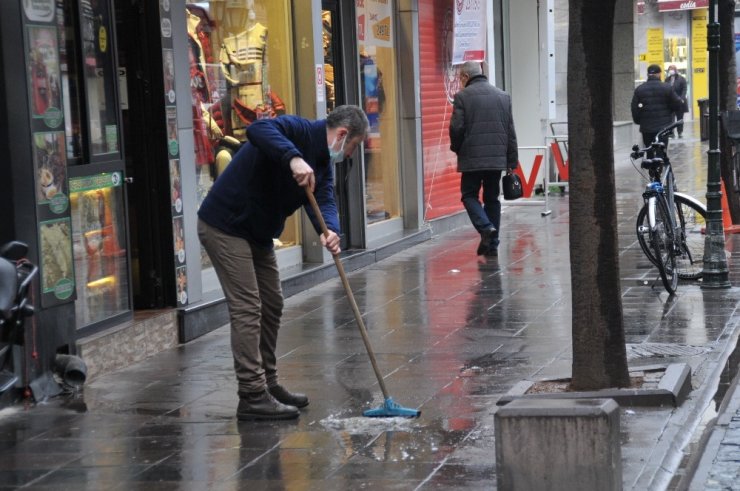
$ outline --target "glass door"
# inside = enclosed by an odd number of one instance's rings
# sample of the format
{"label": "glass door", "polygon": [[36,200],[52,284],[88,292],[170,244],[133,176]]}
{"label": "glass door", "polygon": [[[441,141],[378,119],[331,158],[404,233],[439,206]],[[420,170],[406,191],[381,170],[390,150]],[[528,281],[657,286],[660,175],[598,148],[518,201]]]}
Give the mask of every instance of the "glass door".
{"label": "glass door", "polygon": [[393,15],[393,0],[386,2],[358,2],[356,13],[358,33],[359,72],[362,106],[370,123],[370,134],[364,145],[364,163],[366,214],[367,223],[372,224],[400,216],[398,137],[396,65],[395,37]]}
{"label": "glass door", "polygon": [[[341,43],[341,31],[339,6],[337,1],[331,1],[323,0],[322,5],[322,35],[324,58],[324,67],[327,113],[331,112],[335,107],[346,103],[344,88]],[[344,161],[335,166],[335,189],[341,232],[341,247],[344,251],[349,248],[350,240],[349,236],[350,224],[349,201],[349,170]]]}
{"label": "glass door", "polygon": [[121,148],[120,108],[118,98],[118,78],[114,44],[112,7],[109,0],[80,0],[63,3],[64,14],[61,47],[61,84],[67,148],[73,250],[77,300],[75,304],[77,328],[89,332],[131,316],[130,277],[123,154]]}

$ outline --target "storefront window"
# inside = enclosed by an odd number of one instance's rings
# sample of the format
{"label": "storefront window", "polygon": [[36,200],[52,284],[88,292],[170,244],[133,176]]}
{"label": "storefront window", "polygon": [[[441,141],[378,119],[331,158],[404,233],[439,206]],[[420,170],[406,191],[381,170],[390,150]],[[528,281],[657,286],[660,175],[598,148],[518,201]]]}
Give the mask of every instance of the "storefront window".
{"label": "storefront window", "polygon": [[[256,119],[271,118],[294,111],[290,2],[286,0],[212,0],[188,5],[187,14],[193,123],[198,200],[199,205],[207,194],[216,178],[222,173],[241,144],[246,141],[246,128]],[[299,244],[298,221],[295,216],[289,219],[284,232],[276,242],[277,248]],[[204,253],[203,259],[206,266],[210,263]]]}
{"label": "storefront window", "polygon": [[70,2],[63,2],[63,16],[58,16],[60,32],[60,44],[61,86],[64,103],[63,107],[65,119],[66,148],[67,156],[71,164],[76,163],[76,159],[82,158],[82,135],[80,125],[82,121],[80,96],[83,92],[78,86],[76,73],[78,69],[78,52],[75,43],[76,37],[74,31],[75,6]]}
{"label": "storefront window", "polygon": [[688,60],[689,56],[688,47],[688,11],[673,11],[664,13],[664,38],[663,42],[664,50],[664,61],[663,65],[664,71],[671,65],[675,65],[679,73],[689,80],[688,67]]}
{"label": "storefront window", "polygon": [[113,53],[111,20],[108,1],[80,0],[80,34],[82,41],[82,50],[83,72],[85,80],[85,95],[88,114],[89,143],[92,156],[119,153],[118,109],[116,104],[115,83],[116,72]]}
{"label": "storefront window", "polygon": [[117,74],[114,55],[112,22],[109,1],[80,0],[76,7],[74,2],[63,2],[63,20],[60,51],[61,67],[61,91],[63,92],[67,154],[71,164],[116,160],[120,155],[120,134],[116,88]]}
{"label": "storefront window", "polygon": [[395,57],[393,23],[393,1],[369,0],[357,5],[358,44],[362,106],[370,122],[370,135],[364,145],[364,164],[366,188],[366,206],[367,220],[369,224],[399,216],[400,211],[399,194],[397,124],[396,61]]}
{"label": "storefront window", "polygon": [[114,172],[69,179],[72,221],[72,233],[75,273],[77,281],[77,300],[75,305],[77,323],[78,329],[130,310],[122,180],[122,173]]}

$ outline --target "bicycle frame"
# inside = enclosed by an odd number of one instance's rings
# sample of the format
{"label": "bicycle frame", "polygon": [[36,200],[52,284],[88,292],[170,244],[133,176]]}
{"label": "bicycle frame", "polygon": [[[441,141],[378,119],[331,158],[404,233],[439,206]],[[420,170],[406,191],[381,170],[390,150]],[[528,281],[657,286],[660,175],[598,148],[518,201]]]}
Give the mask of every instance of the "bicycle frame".
{"label": "bicycle frame", "polygon": [[673,295],[677,286],[677,257],[681,257],[685,240],[682,231],[682,226],[678,225],[677,209],[675,201],[675,179],[666,150],[665,136],[682,121],[678,121],[660,131],[649,147],[642,149],[634,145],[631,156],[633,161],[648,154],[648,158],[642,159],[641,168],[648,170],[649,181],[643,193],[644,207],[647,217],[647,227],[638,223],[638,234],[648,234],[650,238],[650,251],[643,247],[645,252],[658,269],[660,276],[667,291]]}

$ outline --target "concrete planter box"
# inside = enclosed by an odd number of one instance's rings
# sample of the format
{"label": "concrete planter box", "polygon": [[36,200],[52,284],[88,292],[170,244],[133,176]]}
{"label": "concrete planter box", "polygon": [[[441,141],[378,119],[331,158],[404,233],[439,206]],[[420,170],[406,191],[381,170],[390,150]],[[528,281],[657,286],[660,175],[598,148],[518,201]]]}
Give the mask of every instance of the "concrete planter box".
{"label": "concrete planter box", "polygon": [[[527,394],[527,391],[538,381],[523,381],[516,384],[508,393],[498,400],[497,405],[505,405],[516,399],[527,398],[550,399],[613,399],[621,406],[670,406],[677,407],[682,403],[691,389],[691,370],[687,363],[675,363],[667,365],[654,365],[630,369],[630,374],[641,372],[662,374],[657,383],[648,384],[643,388],[636,389],[630,388],[618,388],[595,391],[544,393]],[[566,381],[570,379],[549,379],[549,381]]]}

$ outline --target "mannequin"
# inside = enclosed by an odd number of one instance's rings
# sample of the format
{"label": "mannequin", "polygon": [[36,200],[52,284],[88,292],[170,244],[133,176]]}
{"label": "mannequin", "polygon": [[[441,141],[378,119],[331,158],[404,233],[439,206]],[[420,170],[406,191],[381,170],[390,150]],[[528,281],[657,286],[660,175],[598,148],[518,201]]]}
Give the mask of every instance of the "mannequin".
{"label": "mannequin", "polygon": [[231,116],[230,120],[233,136],[243,142],[246,137],[246,127],[254,120],[269,112],[269,93],[267,79],[267,28],[256,20],[253,0],[247,0],[247,6],[248,12],[245,30],[223,40],[220,56],[222,72],[227,82],[231,101],[230,108]]}
{"label": "mannequin", "polygon": [[[206,109],[206,104],[210,102],[209,80],[204,69],[207,61],[202,43],[198,33],[198,27],[202,19],[186,9],[187,23],[189,39],[190,82],[193,117],[193,124],[196,164],[201,165],[213,165],[214,159],[212,144],[223,136],[220,129]],[[208,173],[200,173],[205,177]]]}

